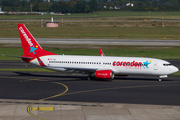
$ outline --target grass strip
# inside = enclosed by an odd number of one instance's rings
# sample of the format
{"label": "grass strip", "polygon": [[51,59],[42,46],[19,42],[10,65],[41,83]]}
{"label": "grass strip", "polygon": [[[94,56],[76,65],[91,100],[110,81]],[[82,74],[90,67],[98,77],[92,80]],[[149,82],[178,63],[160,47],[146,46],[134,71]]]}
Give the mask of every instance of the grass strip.
{"label": "grass strip", "polygon": [[[134,57],[147,57],[151,58],[168,59],[180,59],[180,51],[179,46],[123,46],[119,45],[115,46],[101,45],[72,45],[74,46],[69,45],[49,45],[49,47],[42,45],[43,48],[48,51],[55,53],[59,55],[79,55],[96,56],[100,56],[100,54],[98,48],[101,48],[106,56],[115,56]],[[7,45],[1,44],[0,45],[0,60],[22,60],[19,58],[4,56],[2,56],[3,54],[8,55],[14,55],[19,56],[23,55],[23,51],[21,47],[20,46],[16,47],[14,45],[14,47],[10,45],[9,48]],[[48,48],[51,47],[52,46],[52,48]]]}
{"label": "grass strip", "polygon": [[[43,27],[44,28],[39,27],[32,27],[34,26],[30,24],[32,23],[26,23],[26,27],[27,26],[29,30],[35,38],[70,38],[85,39],[89,38],[90,39],[164,39],[173,39],[177,40],[180,39],[180,27],[127,27],[130,26],[125,24],[124,27],[114,27],[119,25],[122,23],[109,23],[104,27],[99,23],[98,23],[94,26],[87,26],[80,23],[80,25],[76,26],[76,22],[72,24],[68,23],[69,26],[64,25],[64,27],[55,28],[51,28]],[[0,26],[0,37],[9,38],[19,38],[19,34],[17,28],[17,24],[13,24],[15,25],[10,27],[6,26],[6,23],[1,23],[4,25]],[[41,24],[39,22],[38,26]],[[133,25],[135,25],[136,26],[134,22]]]}
{"label": "grass strip", "polygon": [[171,75],[176,75],[180,76],[180,71],[177,72]]}

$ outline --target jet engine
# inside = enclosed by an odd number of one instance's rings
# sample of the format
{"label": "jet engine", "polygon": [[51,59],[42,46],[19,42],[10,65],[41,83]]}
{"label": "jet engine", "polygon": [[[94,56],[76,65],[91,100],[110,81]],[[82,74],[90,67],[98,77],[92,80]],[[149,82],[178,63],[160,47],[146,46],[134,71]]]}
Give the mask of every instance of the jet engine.
{"label": "jet engine", "polygon": [[114,74],[113,71],[109,70],[97,70],[94,75],[96,78],[103,79],[113,79],[114,78]]}

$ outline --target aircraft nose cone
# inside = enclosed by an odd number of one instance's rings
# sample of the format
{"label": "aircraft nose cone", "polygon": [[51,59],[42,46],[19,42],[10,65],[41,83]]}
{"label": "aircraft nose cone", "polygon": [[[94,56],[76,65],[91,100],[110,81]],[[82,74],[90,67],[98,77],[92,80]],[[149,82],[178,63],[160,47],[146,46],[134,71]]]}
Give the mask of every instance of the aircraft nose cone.
{"label": "aircraft nose cone", "polygon": [[174,65],[172,69],[171,69],[173,73],[178,72],[180,70],[176,67]]}

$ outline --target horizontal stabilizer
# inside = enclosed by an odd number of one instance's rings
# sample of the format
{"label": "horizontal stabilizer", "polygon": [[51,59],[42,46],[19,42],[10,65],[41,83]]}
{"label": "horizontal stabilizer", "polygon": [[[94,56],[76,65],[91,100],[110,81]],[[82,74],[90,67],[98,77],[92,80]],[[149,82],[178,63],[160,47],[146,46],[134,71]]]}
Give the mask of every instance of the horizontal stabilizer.
{"label": "horizontal stabilizer", "polygon": [[8,55],[4,55],[3,53],[3,56],[6,56],[19,58],[32,59],[34,58],[31,57],[20,56]]}

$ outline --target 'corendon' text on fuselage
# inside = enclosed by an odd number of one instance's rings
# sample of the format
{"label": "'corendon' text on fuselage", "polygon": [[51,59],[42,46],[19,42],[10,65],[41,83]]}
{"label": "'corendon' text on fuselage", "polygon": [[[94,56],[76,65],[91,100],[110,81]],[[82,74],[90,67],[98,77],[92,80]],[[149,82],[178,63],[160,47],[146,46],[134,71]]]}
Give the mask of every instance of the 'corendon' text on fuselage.
{"label": "'corendon' text on fuselage", "polygon": [[113,66],[122,66],[126,67],[124,66],[135,67],[141,67],[143,65],[142,62],[135,62],[137,61],[130,62],[126,62],[120,61],[122,62],[118,61],[114,61],[113,64]]}

